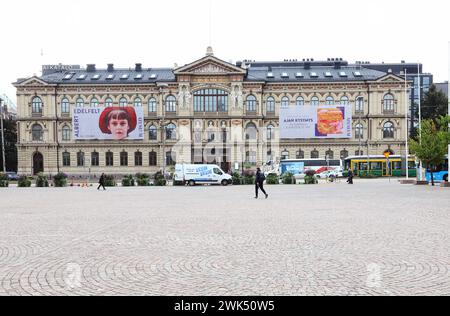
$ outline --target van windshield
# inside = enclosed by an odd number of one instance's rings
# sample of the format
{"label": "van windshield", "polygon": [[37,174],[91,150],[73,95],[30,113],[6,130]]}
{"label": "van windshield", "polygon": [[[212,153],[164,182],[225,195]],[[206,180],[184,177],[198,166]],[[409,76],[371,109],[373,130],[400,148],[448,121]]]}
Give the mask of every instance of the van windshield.
{"label": "van windshield", "polygon": [[224,173],[218,168],[214,168],[213,170],[215,174],[221,175]]}

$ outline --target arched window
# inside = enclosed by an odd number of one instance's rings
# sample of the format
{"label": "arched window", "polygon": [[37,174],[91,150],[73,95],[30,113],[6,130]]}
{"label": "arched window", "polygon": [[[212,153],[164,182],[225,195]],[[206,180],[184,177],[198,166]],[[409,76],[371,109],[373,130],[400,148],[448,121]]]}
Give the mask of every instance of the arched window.
{"label": "arched window", "polygon": [[247,112],[256,112],[256,97],[252,95],[249,95],[246,100],[246,106]]}
{"label": "arched window", "polygon": [[394,124],[391,122],[386,122],[383,126],[383,138],[387,139],[388,138],[394,138]]}
{"label": "arched window", "polygon": [[95,151],[91,153],[91,166],[99,166],[99,153]]}
{"label": "arched window", "polygon": [[330,160],[333,159],[334,159],[334,152],[330,149],[326,151],[325,155],[326,159]]}
{"label": "arched window", "polygon": [[68,99],[66,98],[64,98],[61,102],[61,113],[64,114],[69,114],[70,112],[70,104]]}
{"label": "arched window", "polygon": [[340,154],[340,158],[343,159],[347,158],[349,156],[349,152],[345,149],[341,151]]}
{"label": "arched window", "polygon": [[349,105],[349,98],[347,96],[343,96],[342,98],[341,96],[340,103],[342,105]]}
{"label": "arched window", "polygon": [[157,153],[153,151],[149,152],[149,166],[157,166]]}
{"label": "arched window", "polygon": [[228,94],[226,91],[218,89],[203,89],[194,92],[194,112],[228,112]]}
{"label": "arched window", "polygon": [[296,159],[304,159],[304,151],[300,149],[296,152]]}
{"label": "arched window", "polygon": [[65,141],[70,141],[71,137],[71,131],[69,126],[65,125],[62,129],[62,140]]}
{"label": "arched window", "polygon": [[288,160],[290,158],[290,154],[289,151],[285,150],[281,152],[281,160]]}
{"label": "arched window", "polygon": [[142,102],[140,98],[135,98],[134,103],[134,107],[140,107],[142,106]]}
{"label": "arched window", "polygon": [[42,126],[38,124],[34,124],[32,127],[32,140],[35,141],[43,141],[43,130]]}
{"label": "arched window", "polygon": [[272,97],[268,97],[266,103],[266,111],[271,113],[275,112],[275,99]]}
{"label": "arched window", "polygon": [[142,152],[138,151],[136,152],[135,153],[135,166],[141,166],[143,165],[142,158]]}
{"label": "arched window", "polygon": [[364,98],[360,96],[356,98],[355,106],[355,110],[356,112],[360,112],[360,113],[364,111]]}
{"label": "arched window", "polygon": [[63,166],[66,167],[70,167],[71,163],[70,158],[70,153],[68,152],[64,152],[62,155]]}
{"label": "arched window", "polygon": [[271,140],[275,138],[274,130],[274,126],[270,124],[270,125],[267,126],[267,140]]}
{"label": "arched window", "polygon": [[128,166],[128,153],[126,151],[122,151],[120,154],[120,166]]}
{"label": "arched window", "polygon": [[166,99],[165,110],[167,112],[172,112],[172,113],[176,112],[176,99],[173,95],[169,95]]}
{"label": "arched window", "polygon": [[156,111],[157,103],[155,98],[150,98],[148,102],[148,112],[151,113],[156,113]]}
{"label": "arched window", "polygon": [[152,124],[149,128],[149,140],[157,140],[157,127],[153,125]]}
{"label": "arched window", "polygon": [[77,153],[77,166],[79,167],[83,167],[85,164],[85,156],[84,152],[81,152],[81,151]]}
{"label": "arched window", "polygon": [[310,104],[313,106],[318,106],[319,104],[319,98],[315,96],[311,98]]}
{"label": "arched window", "polygon": [[165,129],[166,139],[167,140],[175,140],[177,139],[176,130],[176,125],[172,123],[168,125],[167,125]]}
{"label": "arched window", "polygon": [[76,102],[76,107],[84,107],[84,100],[82,98],[78,98]]}
{"label": "arched window", "polygon": [[248,123],[245,129],[245,139],[248,140],[256,140],[257,138],[257,128],[255,124],[253,123]]}
{"label": "arched window", "polygon": [[37,115],[35,114],[41,115],[42,113],[43,104],[41,98],[37,97],[34,97],[32,100],[32,114]]}
{"label": "arched window", "polygon": [[91,101],[90,105],[92,106],[90,107],[98,107],[99,103],[98,99],[94,98],[92,98]]}
{"label": "arched window", "polygon": [[311,150],[311,158],[314,159],[318,159],[319,157],[319,153],[315,148],[312,152]]}
{"label": "arched window", "polygon": [[358,139],[362,139],[364,137],[363,132],[363,125],[361,124],[357,124],[355,127],[355,138]]}
{"label": "arched window", "polygon": [[120,107],[124,107],[128,106],[128,102],[126,98],[125,99],[124,97],[119,100],[119,105]]}
{"label": "arched window", "polygon": [[394,112],[394,98],[392,94],[387,94],[384,96],[383,103],[383,111],[386,112]]}
{"label": "arched window", "polygon": [[361,150],[356,150],[355,152],[355,156],[363,156],[364,154],[365,153]]}
{"label": "arched window", "polygon": [[290,101],[288,97],[286,96],[282,98],[281,103],[281,107],[285,107],[283,108],[289,107]]}
{"label": "arched window", "polygon": [[304,101],[303,97],[298,97],[296,100],[296,106],[304,106]]}
{"label": "arched window", "polygon": [[105,101],[105,106],[108,107],[112,107],[113,105],[113,100],[111,98],[107,98]]}
{"label": "arched window", "polygon": [[328,96],[326,99],[326,105],[334,105],[334,98],[332,96]]}

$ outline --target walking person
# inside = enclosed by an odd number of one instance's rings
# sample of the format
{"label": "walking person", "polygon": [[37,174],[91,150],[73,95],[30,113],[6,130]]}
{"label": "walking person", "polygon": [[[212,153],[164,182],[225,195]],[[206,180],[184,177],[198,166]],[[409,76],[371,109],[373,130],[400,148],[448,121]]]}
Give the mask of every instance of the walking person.
{"label": "walking person", "polygon": [[265,177],[260,168],[257,168],[257,170],[255,182],[255,199],[259,198],[258,197],[258,191],[261,190],[265,195],[266,200],[268,197],[268,195],[264,189],[264,185]]}
{"label": "walking person", "polygon": [[105,175],[103,172],[102,175],[100,177],[99,181],[99,185],[97,189],[98,190],[100,190],[100,187],[103,187],[103,190],[106,190],[105,185]]}
{"label": "walking person", "polygon": [[354,175],[352,170],[349,170],[348,175],[347,183],[349,184],[353,184],[353,179]]}

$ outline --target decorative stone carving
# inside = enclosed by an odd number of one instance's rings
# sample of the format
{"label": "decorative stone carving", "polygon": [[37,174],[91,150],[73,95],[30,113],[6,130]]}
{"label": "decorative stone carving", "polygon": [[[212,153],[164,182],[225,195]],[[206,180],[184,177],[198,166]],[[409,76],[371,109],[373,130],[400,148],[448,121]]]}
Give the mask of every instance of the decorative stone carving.
{"label": "decorative stone carving", "polygon": [[243,99],[242,86],[239,84],[232,84],[231,89],[231,95],[230,93],[232,108],[237,109],[242,109],[243,107]]}
{"label": "decorative stone carving", "polygon": [[228,73],[230,70],[227,69],[211,63],[209,63],[202,66],[192,70],[192,73]]}
{"label": "decorative stone carving", "polygon": [[181,84],[179,87],[178,100],[178,102],[180,109],[186,109],[190,108],[191,98],[191,94],[189,91],[189,86],[185,84]]}

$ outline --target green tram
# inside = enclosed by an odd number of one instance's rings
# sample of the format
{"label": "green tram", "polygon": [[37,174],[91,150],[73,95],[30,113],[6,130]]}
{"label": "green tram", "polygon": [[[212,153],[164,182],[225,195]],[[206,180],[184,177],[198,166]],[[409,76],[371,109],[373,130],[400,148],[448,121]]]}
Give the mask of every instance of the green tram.
{"label": "green tram", "polygon": [[[370,175],[380,177],[399,177],[406,176],[406,171],[402,163],[403,157],[399,155],[391,155],[389,158],[389,166],[385,156],[381,155],[375,155],[373,156],[355,156],[347,157],[344,161],[344,169],[346,174],[348,174],[348,170],[353,170],[354,175],[357,176],[362,177]],[[408,171],[409,177],[416,177],[417,173],[417,166],[414,156],[409,156],[408,161]]]}

